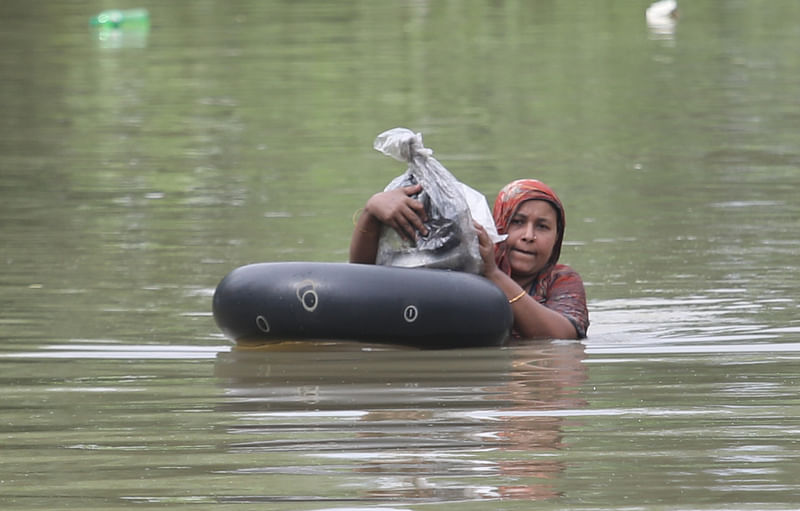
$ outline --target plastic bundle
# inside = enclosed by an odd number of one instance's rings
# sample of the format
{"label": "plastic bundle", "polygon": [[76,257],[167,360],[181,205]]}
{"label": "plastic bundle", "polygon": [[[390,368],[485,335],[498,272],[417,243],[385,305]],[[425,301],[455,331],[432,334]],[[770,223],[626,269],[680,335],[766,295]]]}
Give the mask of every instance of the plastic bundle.
{"label": "plastic bundle", "polygon": [[375,149],[398,160],[408,162],[408,170],[387,184],[385,191],[416,184],[422,184],[422,190],[415,198],[423,203],[428,219],[425,225],[429,232],[423,237],[419,232],[415,241],[406,241],[392,228],[384,226],[381,232],[376,260],[377,264],[392,266],[437,268],[479,273],[482,265],[476,231],[472,223],[473,217],[486,228],[492,238],[498,242],[498,235],[485,197],[479,192],[458,181],[444,166],[432,156],[433,151],[423,146],[421,134],[402,128],[395,128],[379,134],[374,143]]}

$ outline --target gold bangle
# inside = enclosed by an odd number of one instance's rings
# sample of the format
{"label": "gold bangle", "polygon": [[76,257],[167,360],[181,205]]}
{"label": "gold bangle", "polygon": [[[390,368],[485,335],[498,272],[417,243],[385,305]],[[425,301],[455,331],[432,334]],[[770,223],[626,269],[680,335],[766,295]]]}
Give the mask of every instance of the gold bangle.
{"label": "gold bangle", "polygon": [[510,305],[514,303],[523,297],[526,293],[526,291],[524,290],[519,294],[512,298],[508,300]]}

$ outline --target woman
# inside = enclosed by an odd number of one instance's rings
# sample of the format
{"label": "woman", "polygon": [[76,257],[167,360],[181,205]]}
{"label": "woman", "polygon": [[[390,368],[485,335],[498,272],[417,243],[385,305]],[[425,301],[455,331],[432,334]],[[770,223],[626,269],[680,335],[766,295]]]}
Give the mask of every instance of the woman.
{"label": "woman", "polygon": [[[553,190],[539,180],[523,179],[509,183],[499,193],[494,205],[493,215],[499,234],[507,234],[507,239],[495,246],[484,229],[476,223],[483,267],[482,274],[500,288],[508,297],[514,317],[514,335],[524,338],[584,339],[589,324],[584,287],[580,275],[567,265],[558,264],[565,227],[565,215],[563,205]],[[411,197],[421,190],[420,184],[376,194],[369,199],[356,223],[350,249],[350,262],[374,264],[381,224],[389,225],[407,239],[413,239],[418,231],[425,235],[427,231],[423,223],[426,219],[423,204]]]}

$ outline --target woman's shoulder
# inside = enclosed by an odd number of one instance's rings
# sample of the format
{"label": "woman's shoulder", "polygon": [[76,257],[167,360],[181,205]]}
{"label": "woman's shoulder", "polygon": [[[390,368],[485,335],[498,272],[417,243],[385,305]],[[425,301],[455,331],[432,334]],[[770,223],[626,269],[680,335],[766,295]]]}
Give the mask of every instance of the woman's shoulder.
{"label": "woman's shoulder", "polygon": [[567,264],[557,264],[550,268],[550,269],[544,277],[551,281],[551,282],[559,280],[573,280],[582,281],[579,273]]}
{"label": "woman's shoulder", "polygon": [[582,280],[577,271],[565,264],[556,264],[549,272],[546,278],[548,282],[545,305],[563,314],[572,323],[576,330],[577,338],[581,339],[585,338],[589,323],[588,310],[586,302],[586,294]]}
{"label": "woman's shoulder", "polygon": [[539,276],[535,287],[536,295],[546,300],[553,299],[556,297],[569,295],[580,296],[585,296],[585,292],[583,282],[578,272],[566,264],[556,264]]}

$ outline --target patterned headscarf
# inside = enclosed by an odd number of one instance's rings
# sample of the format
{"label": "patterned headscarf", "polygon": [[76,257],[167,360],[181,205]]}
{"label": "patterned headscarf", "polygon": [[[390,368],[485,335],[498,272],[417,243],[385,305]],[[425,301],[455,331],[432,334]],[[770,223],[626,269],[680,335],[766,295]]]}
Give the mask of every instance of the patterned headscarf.
{"label": "patterned headscarf", "polygon": [[[552,204],[557,213],[557,238],[546,268],[554,266],[559,259],[565,228],[565,214],[563,206],[559,198],[551,188],[542,182],[534,179],[521,179],[512,182],[505,186],[499,193],[494,204],[493,213],[494,220],[499,234],[506,234],[511,219],[521,204],[528,200],[544,200]],[[505,243],[496,245],[496,257],[498,266],[505,271],[510,271],[507,260],[507,253]]]}

